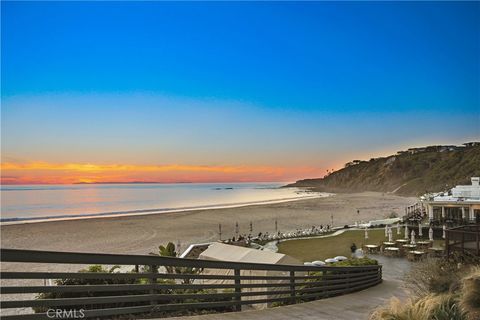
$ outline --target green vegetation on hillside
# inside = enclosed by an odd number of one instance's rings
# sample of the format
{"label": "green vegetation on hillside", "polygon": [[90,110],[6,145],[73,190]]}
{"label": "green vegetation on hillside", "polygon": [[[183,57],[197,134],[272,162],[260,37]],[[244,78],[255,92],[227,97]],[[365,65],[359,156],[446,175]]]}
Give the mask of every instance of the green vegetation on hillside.
{"label": "green vegetation on hillside", "polygon": [[410,152],[402,152],[388,157],[371,159],[370,161],[355,161],[346,165],[346,167],[330,174],[323,178],[301,180],[288,186],[299,187],[309,187],[316,191],[331,192],[361,192],[365,191],[392,192],[399,195],[417,196],[430,192],[436,192],[445,191],[459,184],[470,184],[471,176],[480,176],[480,144],[470,146],[450,148],[438,146],[419,148]]}

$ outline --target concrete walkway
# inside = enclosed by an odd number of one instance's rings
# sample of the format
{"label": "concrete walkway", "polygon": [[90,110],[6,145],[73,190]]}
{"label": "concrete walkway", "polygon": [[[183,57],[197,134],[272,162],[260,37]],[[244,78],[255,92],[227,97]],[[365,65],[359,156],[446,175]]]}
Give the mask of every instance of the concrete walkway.
{"label": "concrete walkway", "polygon": [[257,310],[227,313],[211,314],[195,316],[168,318],[172,320],[286,320],[290,319],[313,320],[331,320],[343,319],[347,320],[368,319],[369,315],[373,309],[388,302],[391,297],[395,296],[401,299],[407,298],[408,294],[403,287],[403,280],[404,276],[410,269],[410,263],[407,259],[401,258],[387,258],[383,256],[370,256],[378,260],[383,266],[383,282],[377,286],[361,291],[341,296],[293,305],[272,308],[261,310]]}

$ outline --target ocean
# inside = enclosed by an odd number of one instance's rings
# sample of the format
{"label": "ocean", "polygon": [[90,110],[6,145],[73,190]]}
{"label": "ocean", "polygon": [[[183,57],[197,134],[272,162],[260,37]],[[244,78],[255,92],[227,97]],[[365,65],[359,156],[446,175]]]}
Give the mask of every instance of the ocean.
{"label": "ocean", "polygon": [[180,183],[176,184],[90,184],[68,185],[25,185],[17,186],[5,185],[1,187],[1,223],[35,222],[47,220],[74,219],[97,217],[146,214],[238,206],[288,201],[325,196],[328,194],[311,192],[295,188],[279,188],[286,183]]}

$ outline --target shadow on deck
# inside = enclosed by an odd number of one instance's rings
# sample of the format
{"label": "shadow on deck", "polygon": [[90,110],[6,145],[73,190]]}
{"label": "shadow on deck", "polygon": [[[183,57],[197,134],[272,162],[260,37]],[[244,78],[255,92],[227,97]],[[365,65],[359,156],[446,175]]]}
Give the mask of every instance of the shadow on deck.
{"label": "shadow on deck", "polygon": [[370,313],[377,307],[386,303],[390,298],[395,296],[402,300],[407,298],[408,294],[404,287],[404,276],[410,269],[411,264],[408,260],[400,258],[389,258],[382,256],[370,256],[378,260],[383,266],[383,282],[376,286],[360,291],[346,295],[298,304],[260,310],[245,311],[233,313],[211,314],[196,316],[168,318],[172,320],[238,320],[242,319],[249,320],[276,320],[299,319],[305,320],[336,319],[368,319]]}

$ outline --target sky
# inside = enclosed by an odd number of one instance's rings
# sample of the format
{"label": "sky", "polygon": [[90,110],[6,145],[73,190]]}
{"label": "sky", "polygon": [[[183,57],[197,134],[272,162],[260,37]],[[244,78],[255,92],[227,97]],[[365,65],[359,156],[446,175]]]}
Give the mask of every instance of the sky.
{"label": "sky", "polygon": [[119,181],[194,182],[289,181],[323,176],[327,170],[341,168],[347,161],[388,155],[411,147],[438,144],[459,144],[480,139],[480,2],[468,2],[131,2],[15,2],[1,1],[1,142],[2,184],[103,182]]}

